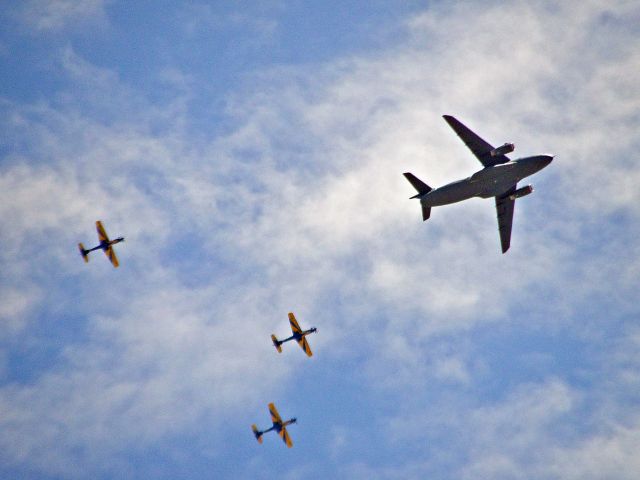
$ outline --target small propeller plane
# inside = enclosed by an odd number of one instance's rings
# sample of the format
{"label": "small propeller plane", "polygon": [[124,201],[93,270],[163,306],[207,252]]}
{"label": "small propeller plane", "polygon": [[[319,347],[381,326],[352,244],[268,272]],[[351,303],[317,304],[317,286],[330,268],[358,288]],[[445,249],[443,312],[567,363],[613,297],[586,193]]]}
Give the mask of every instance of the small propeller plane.
{"label": "small propeller plane", "polygon": [[314,327],[304,331],[301,329],[293,313],[291,311],[288,315],[291,328],[293,335],[283,340],[278,340],[274,334],[270,335],[275,347],[280,354],[282,351],[281,345],[286,342],[291,340],[295,340],[310,358],[313,355],[305,336],[318,330]]}
{"label": "small propeller plane", "polygon": [[90,249],[85,249],[83,244],[79,242],[78,246],[81,254],[85,262],[88,263],[89,259],[89,253],[96,250],[101,249],[103,250],[113,265],[116,269],[119,265],[118,259],[112,246],[125,240],[122,236],[113,240],[110,240],[101,222],[102,221],[96,221],[96,227],[100,243],[98,246]]}
{"label": "small propeller plane", "polygon": [[289,448],[293,447],[292,441],[286,429],[288,425],[296,423],[298,419],[294,418],[283,422],[274,404],[269,402],[268,406],[273,424],[271,428],[263,431],[258,430],[257,426],[253,423],[252,428],[253,432],[258,442],[262,445],[262,434],[275,430]]}

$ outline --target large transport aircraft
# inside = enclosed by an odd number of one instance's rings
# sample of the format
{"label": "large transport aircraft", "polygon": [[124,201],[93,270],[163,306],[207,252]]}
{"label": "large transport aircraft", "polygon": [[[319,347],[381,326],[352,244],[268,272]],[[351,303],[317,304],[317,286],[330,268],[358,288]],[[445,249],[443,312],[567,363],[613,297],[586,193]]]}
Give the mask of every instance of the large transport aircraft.
{"label": "large transport aircraft", "polygon": [[309,334],[317,331],[316,327],[303,331],[299,325],[293,313],[291,311],[288,315],[291,328],[293,335],[283,340],[278,340],[274,334],[271,335],[272,342],[279,353],[283,352],[282,351],[281,345],[286,342],[291,340],[295,340],[310,358],[313,354],[305,337]]}
{"label": "large transport aircraft", "polygon": [[467,178],[433,189],[409,172],[403,174],[419,193],[411,198],[420,199],[423,222],[429,218],[432,207],[456,203],[473,197],[488,198],[495,197],[495,202],[502,250],[503,254],[509,249],[512,228],[515,200],[533,192],[532,184],[520,188],[516,187],[519,181],[537,172],[548,165],[553,160],[553,155],[545,154],[511,160],[505,154],[515,151],[514,143],[506,143],[496,149],[455,118],[449,115],[442,116],[482,164],[484,168]]}
{"label": "large transport aircraft", "polygon": [[256,425],[252,425],[252,430],[258,442],[262,444],[262,434],[275,430],[289,448],[293,446],[291,439],[286,428],[289,425],[297,422],[297,418],[292,418],[284,422],[282,420],[274,404],[269,402],[268,407],[270,412],[273,426],[268,429],[263,431],[259,430]]}
{"label": "large transport aircraft", "polygon": [[118,259],[112,246],[125,240],[122,236],[113,240],[110,240],[101,222],[102,221],[96,221],[96,227],[100,243],[98,246],[90,249],[85,249],[83,244],[79,242],[78,246],[81,254],[85,262],[88,263],[89,259],[89,253],[98,249],[102,249],[111,262],[113,266],[117,268],[119,265]]}

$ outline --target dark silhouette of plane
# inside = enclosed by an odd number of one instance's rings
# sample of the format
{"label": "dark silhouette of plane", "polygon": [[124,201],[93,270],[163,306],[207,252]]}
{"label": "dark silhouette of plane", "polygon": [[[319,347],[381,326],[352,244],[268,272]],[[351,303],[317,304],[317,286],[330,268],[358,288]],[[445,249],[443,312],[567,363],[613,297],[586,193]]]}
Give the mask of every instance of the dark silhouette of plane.
{"label": "dark silhouette of plane", "polygon": [[119,265],[118,259],[112,246],[124,240],[123,236],[110,241],[101,221],[96,221],[96,227],[100,243],[98,246],[90,249],[85,249],[83,244],[79,242],[78,246],[81,254],[85,262],[88,263],[89,259],[89,253],[96,250],[101,249],[103,250],[113,265],[116,269]]}
{"label": "dark silhouette of plane", "polygon": [[287,426],[297,422],[297,418],[291,418],[290,420],[283,422],[274,404],[269,402],[268,406],[273,424],[271,428],[263,431],[258,430],[256,424],[252,425],[252,430],[258,442],[262,444],[262,434],[275,430],[289,448],[293,446],[291,439],[286,429]]}
{"label": "dark silhouette of plane", "polygon": [[305,336],[318,330],[314,327],[304,331],[299,326],[293,313],[291,311],[288,315],[291,328],[293,335],[283,340],[278,340],[274,334],[270,335],[275,347],[280,354],[282,351],[281,345],[286,342],[291,340],[295,340],[310,358],[312,356],[312,352],[306,339]]}
{"label": "dark silhouette of plane", "polygon": [[483,169],[464,179],[450,183],[439,188],[433,189],[409,172],[403,174],[418,192],[413,198],[420,199],[423,221],[430,217],[431,208],[454,203],[474,197],[487,198],[495,197],[502,251],[504,253],[509,250],[514,210],[515,200],[534,192],[531,184],[521,188],[516,187],[519,181],[537,172],[548,165],[553,160],[553,155],[545,154],[511,160],[505,155],[515,150],[514,143],[506,143],[499,147],[495,148],[477,135],[453,116],[446,115],[442,116],[483,165]]}

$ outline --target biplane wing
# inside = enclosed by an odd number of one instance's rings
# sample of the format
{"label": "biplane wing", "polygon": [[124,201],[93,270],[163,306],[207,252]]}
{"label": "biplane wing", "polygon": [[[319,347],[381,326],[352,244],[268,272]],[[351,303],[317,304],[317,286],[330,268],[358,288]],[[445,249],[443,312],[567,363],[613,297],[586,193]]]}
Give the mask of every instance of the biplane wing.
{"label": "biplane wing", "polygon": [[280,437],[281,437],[288,448],[291,448],[293,444],[291,439],[286,428],[287,427],[282,427],[280,431],[279,432]]}
{"label": "biplane wing", "polygon": [[291,328],[292,332],[295,334],[302,334],[303,332],[298,323],[293,313],[291,311],[288,315]]}
{"label": "biplane wing", "polygon": [[275,403],[269,403],[268,407],[271,415],[272,422],[275,424],[282,424],[282,420],[274,404]]}
{"label": "biplane wing", "polygon": [[303,337],[298,340],[297,341],[300,346],[304,350],[308,357],[310,357],[313,355],[309,345],[306,339],[306,337]]}
{"label": "biplane wing", "polygon": [[109,246],[105,251],[105,253],[115,268],[117,268],[119,265],[118,259],[113,248],[114,247]]}
{"label": "biplane wing", "polygon": [[102,221],[96,221],[96,228],[100,242],[109,242],[109,239],[107,234],[101,222]]}

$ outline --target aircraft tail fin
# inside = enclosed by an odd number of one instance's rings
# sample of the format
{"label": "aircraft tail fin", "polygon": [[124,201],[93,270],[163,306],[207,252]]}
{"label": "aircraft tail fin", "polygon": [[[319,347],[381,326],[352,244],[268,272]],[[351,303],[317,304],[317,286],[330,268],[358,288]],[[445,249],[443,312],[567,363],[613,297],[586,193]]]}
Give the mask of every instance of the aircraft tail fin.
{"label": "aircraft tail fin", "polygon": [[273,333],[271,336],[271,337],[273,344],[279,353],[281,353],[282,352],[281,343],[276,337]]}
{"label": "aircraft tail fin", "polygon": [[89,255],[88,257],[89,252],[85,249],[83,244],[79,242],[78,246],[81,254],[86,264],[89,260]]}
{"label": "aircraft tail fin", "polygon": [[252,426],[252,430],[257,441],[261,444],[262,444],[263,440],[262,438],[263,432],[262,432],[258,430],[256,425],[254,423]]}
{"label": "aircraft tail fin", "polygon": [[418,192],[418,194],[410,198],[417,198],[431,191],[433,189],[415,176],[409,172],[405,172],[403,175],[412,185]]}

